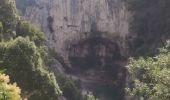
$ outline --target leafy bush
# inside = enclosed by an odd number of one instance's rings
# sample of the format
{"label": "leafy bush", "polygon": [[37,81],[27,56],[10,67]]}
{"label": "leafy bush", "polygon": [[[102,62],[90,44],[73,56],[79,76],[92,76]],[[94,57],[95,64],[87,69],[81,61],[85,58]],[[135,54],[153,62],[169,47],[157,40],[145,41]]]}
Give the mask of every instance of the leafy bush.
{"label": "leafy bush", "polygon": [[0,0],[0,8],[1,6],[0,11],[0,16],[1,14],[0,19],[0,20],[2,23],[4,27],[4,32],[5,32],[9,29],[14,30],[15,28],[15,26],[18,20],[19,20],[19,15],[18,17],[16,7],[15,0]]}
{"label": "leafy bush", "polygon": [[99,100],[97,99],[91,94],[88,94],[90,95],[87,95],[87,100]]}
{"label": "leafy bush", "polygon": [[2,41],[3,37],[3,26],[1,21],[0,23],[0,41]]}
{"label": "leafy bush", "polygon": [[39,29],[35,28],[28,22],[20,19],[20,18],[17,13],[15,2],[15,0],[0,0],[0,40],[1,38],[0,47],[0,60],[4,62],[0,64],[0,65],[6,67],[0,67],[2,69],[6,69],[6,73],[11,77],[11,81],[13,82],[17,82],[18,84],[22,89],[22,96],[26,96],[29,100],[56,100],[61,93],[61,92],[55,78],[54,74],[48,71],[47,64],[44,62],[48,61],[47,56],[46,37],[45,39],[44,33],[39,30]]}
{"label": "leafy bush", "polygon": [[61,92],[56,81],[55,76],[51,73],[47,71],[43,63],[43,60],[37,49],[37,48],[33,42],[31,42],[27,37],[27,39],[20,37],[17,38],[17,39],[10,41],[7,43],[2,43],[0,44],[2,48],[1,49],[5,51],[1,52],[3,62],[2,66],[8,66],[4,68],[7,69],[7,74],[11,76],[12,81],[13,81],[17,82],[20,87],[24,90],[29,92],[33,92],[34,90],[35,94],[30,95],[33,96],[35,98],[43,100],[53,100],[57,98],[61,93]]}
{"label": "leafy bush", "polygon": [[12,84],[9,83],[10,79],[9,81],[9,76],[8,76],[4,74],[0,74],[0,100],[20,100],[21,98],[20,94],[21,92],[20,88],[18,87],[17,87],[16,83]]}
{"label": "leafy bush", "polygon": [[17,37],[20,36],[24,37],[28,37],[33,41],[35,42],[36,46],[40,46],[45,45],[46,41],[46,38],[43,32],[42,32],[37,28],[33,27],[30,23],[26,21],[20,20],[16,26],[16,33]]}
{"label": "leafy bush", "polygon": [[69,100],[83,100],[83,98],[81,94],[81,92],[77,86],[74,81],[68,78],[63,76],[64,75],[57,75],[57,77],[58,83],[63,93],[63,96],[67,98]]}
{"label": "leafy bush", "polygon": [[165,47],[160,49],[161,50],[160,54],[153,58],[149,57],[145,59],[143,58],[141,58],[137,60],[131,59],[130,63],[128,67],[130,73],[132,77],[135,80],[133,85],[126,89],[128,90],[128,92],[131,96],[135,96],[139,99],[137,100],[169,100],[170,96],[170,52],[169,48],[170,46],[170,42],[167,43],[169,44]]}

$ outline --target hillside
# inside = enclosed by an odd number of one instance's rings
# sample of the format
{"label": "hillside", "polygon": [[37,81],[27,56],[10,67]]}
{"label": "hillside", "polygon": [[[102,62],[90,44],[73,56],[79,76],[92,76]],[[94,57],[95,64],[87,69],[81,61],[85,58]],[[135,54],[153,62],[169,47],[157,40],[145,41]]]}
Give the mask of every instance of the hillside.
{"label": "hillside", "polygon": [[[170,25],[170,1],[168,0],[85,0],[4,0],[0,0],[0,79],[0,91],[4,91],[0,95],[0,100],[17,100],[18,98],[32,100],[169,100],[170,91],[169,70],[169,53]],[[7,91],[8,87],[13,89],[9,92]],[[11,98],[14,94],[16,98]]]}

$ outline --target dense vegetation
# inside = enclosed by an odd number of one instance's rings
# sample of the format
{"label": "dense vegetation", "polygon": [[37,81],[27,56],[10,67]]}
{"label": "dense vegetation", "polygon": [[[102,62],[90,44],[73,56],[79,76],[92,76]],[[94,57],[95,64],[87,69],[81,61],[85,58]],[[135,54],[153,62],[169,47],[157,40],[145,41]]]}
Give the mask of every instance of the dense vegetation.
{"label": "dense vegetation", "polygon": [[81,96],[81,91],[79,89],[78,84],[76,84],[76,82],[70,79],[63,75],[56,75],[57,77],[58,83],[60,87],[61,91],[62,89],[63,95],[63,96],[69,100],[84,100],[82,94]]}
{"label": "dense vegetation", "polygon": [[20,88],[18,87],[17,87],[16,83],[12,84],[8,83],[10,82],[9,78],[10,77],[4,74],[0,74],[0,100],[20,100],[21,98],[20,94],[21,92]]}
{"label": "dense vegetation", "polygon": [[87,95],[87,100],[99,100],[97,99],[91,94],[88,94],[90,95]]}
{"label": "dense vegetation", "polygon": [[[170,62],[170,43],[168,40],[167,46],[163,48],[159,49],[155,49],[163,45],[166,40],[169,39],[170,35],[169,36],[170,28],[170,12],[169,14],[170,6],[170,1],[168,0],[128,0],[129,11],[130,10],[131,12],[132,10],[133,18],[130,24],[130,32],[132,33],[130,41],[131,53],[131,55],[135,57],[136,58],[130,59],[130,63],[128,66],[128,70],[132,79],[134,81],[130,83],[127,89],[128,93],[134,98],[132,99],[143,100],[169,100],[170,98],[170,66],[169,68]],[[139,57],[139,56],[143,56],[144,57]],[[137,58],[139,59],[134,59]]]}
{"label": "dense vegetation", "polygon": [[[22,98],[26,98],[29,100],[55,100],[61,95],[61,91],[62,89],[63,93],[63,96],[68,99],[71,100],[83,100],[83,98],[80,91],[76,85],[74,81],[63,76],[58,75],[57,79],[58,83],[56,82],[56,78],[53,73],[52,73],[48,71],[49,67],[47,67],[51,64],[52,56],[55,56],[47,54],[48,50],[46,46],[46,39],[44,35],[39,29],[35,28],[29,22],[25,21],[18,15],[15,4],[15,0],[0,0],[0,8],[1,6],[0,13],[0,60],[4,63],[0,63],[1,68],[0,69],[2,70],[6,69],[5,73],[9,75],[11,79],[12,82],[17,82],[18,85],[21,89],[21,96]],[[62,87],[60,91],[59,86]]]}
{"label": "dense vegetation", "polygon": [[128,67],[131,74],[133,80],[134,78],[134,84],[133,84],[128,88],[127,89],[130,94],[131,95],[135,97],[139,100],[169,100],[170,96],[170,41],[168,41],[167,46],[163,48],[160,49],[160,54],[152,58],[151,57],[143,58],[141,56],[141,58],[137,60],[131,59],[131,61]]}
{"label": "dense vegetation", "polygon": [[[17,82],[18,86],[20,86],[22,91],[22,97],[26,97],[30,100],[56,100],[61,93],[61,92],[56,81],[56,79],[53,73],[49,72],[47,67],[48,61],[47,49],[45,45],[46,41],[44,34],[37,29],[35,28],[27,22],[22,20],[20,16],[18,16],[15,4],[15,0],[0,0],[0,59],[3,63],[0,64],[1,68],[6,70],[5,73],[9,75],[11,79],[12,82]],[[4,99],[7,100],[12,100],[10,99]]]}
{"label": "dense vegetation", "polygon": [[[70,100],[83,100],[81,93],[78,88],[78,84],[70,79],[62,76],[56,76],[48,70],[49,62],[49,55],[47,54],[48,50],[46,46],[46,39],[43,33],[39,29],[35,28],[28,22],[23,20],[18,14],[15,4],[15,0],[0,0],[0,61],[2,61],[0,64],[0,70],[4,70],[5,75],[0,73],[0,100],[17,100],[25,98],[29,100],[56,100],[63,93],[64,97]],[[169,37],[168,33],[170,32],[170,15],[169,10],[170,0],[128,0],[129,8],[133,14],[133,19],[131,23],[130,30],[132,38],[130,42],[131,54],[136,57],[141,56],[145,56],[138,59],[131,59],[128,68],[132,81],[126,89],[129,94],[135,99],[140,100],[169,100],[170,96],[170,43],[168,40],[167,47],[161,48],[159,53],[156,57],[146,57],[145,55],[152,54],[152,56],[155,54],[155,49],[163,43]],[[30,0],[16,0],[24,5],[18,7],[24,8],[24,6],[33,5],[35,0],[28,1]],[[88,100],[98,100],[93,95],[89,94],[86,98]],[[21,11],[23,12],[26,10],[24,9]],[[10,82],[15,84],[8,83]],[[51,32],[53,31],[51,28]],[[17,82],[17,84],[13,82]],[[58,81],[57,83],[56,78]]]}

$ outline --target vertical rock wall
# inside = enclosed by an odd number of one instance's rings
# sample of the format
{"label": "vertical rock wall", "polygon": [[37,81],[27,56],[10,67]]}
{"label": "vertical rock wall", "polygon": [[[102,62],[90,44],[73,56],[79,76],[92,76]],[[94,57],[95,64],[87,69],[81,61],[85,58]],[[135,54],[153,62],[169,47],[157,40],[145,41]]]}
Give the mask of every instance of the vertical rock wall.
{"label": "vertical rock wall", "polygon": [[[49,48],[54,49],[63,59],[60,63],[69,67],[64,69],[71,69],[73,73],[68,74],[74,79],[81,81],[83,93],[87,91],[95,89],[102,86],[109,86],[114,87],[114,95],[116,96],[111,99],[112,100],[116,98],[119,99],[123,98],[124,92],[123,93],[125,82],[126,74],[126,70],[123,66],[125,65],[126,61],[126,55],[128,51],[127,47],[126,38],[129,34],[129,18],[130,14],[126,7],[125,0],[17,0],[17,6],[22,12],[24,18],[30,21],[35,25],[41,28],[42,31],[44,31],[48,39],[48,44]],[[63,68],[56,64],[55,63],[55,67],[62,70]],[[111,100],[107,98],[100,100]]]}
{"label": "vertical rock wall", "polygon": [[127,10],[124,1],[126,0],[17,0],[17,4],[18,8],[22,11],[25,18],[41,28],[46,34],[49,40],[49,47],[54,49],[63,56],[67,56],[65,52],[66,44],[73,43],[70,41],[78,41],[82,39],[82,38],[86,38],[86,33],[90,34],[96,32],[101,32],[109,34],[113,37],[121,37],[121,38],[123,42],[125,38],[128,34],[128,27],[129,13]]}

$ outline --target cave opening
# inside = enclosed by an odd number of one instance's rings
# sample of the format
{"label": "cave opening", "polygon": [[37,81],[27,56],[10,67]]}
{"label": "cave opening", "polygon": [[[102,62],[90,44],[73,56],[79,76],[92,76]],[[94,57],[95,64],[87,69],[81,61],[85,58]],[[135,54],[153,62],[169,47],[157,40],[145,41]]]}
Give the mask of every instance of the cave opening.
{"label": "cave opening", "polygon": [[[94,36],[84,39],[81,40],[71,45],[68,51],[69,51],[69,59],[70,63],[76,74],[78,74],[77,76],[82,77],[79,79],[86,80],[86,82],[82,83],[84,86],[84,88],[86,88],[93,91],[96,96],[104,95],[101,97],[101,100],[111,100],[122,100],[124,95],[124,91],[126,76],[126,68],[122,66],[122,62],[126,62],[126,58],[121,54],[121,50],[118,44],[114,39],[111,39],[107,37],[103,37],[102,35],[94,35]],[[109,91],[113,91],[110,93],[114,93],[109,95]],[[105,90],[102,93],[101,90]],[[106,99],[102,99],[103,97]]]}

